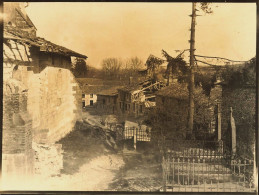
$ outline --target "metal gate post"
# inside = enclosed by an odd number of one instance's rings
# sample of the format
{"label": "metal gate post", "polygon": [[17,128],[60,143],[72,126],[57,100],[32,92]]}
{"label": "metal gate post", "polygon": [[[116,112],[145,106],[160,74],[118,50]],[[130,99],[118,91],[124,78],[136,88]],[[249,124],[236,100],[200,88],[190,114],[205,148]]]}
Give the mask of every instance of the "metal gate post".
{"label": "metal gate post", "polygon": [[136,151],[137,138],[137,128],[134,128],[134,148]]}

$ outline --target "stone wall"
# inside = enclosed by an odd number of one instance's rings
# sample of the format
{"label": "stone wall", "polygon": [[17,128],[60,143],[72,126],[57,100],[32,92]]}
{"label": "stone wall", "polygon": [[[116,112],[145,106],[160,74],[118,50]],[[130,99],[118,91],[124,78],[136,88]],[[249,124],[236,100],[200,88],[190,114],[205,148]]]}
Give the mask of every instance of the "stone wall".
{"label": "stone wall", "polygon": [[4,81],[3,88],[4,92],[3,97],[3,113],[2,154],[2,177],[8,180],[9,179],[16,178],[19,174],[25,176],[23,177],[28,177],[32,175],[34,171],[32,143],[32,123],[31,118],[27,110],[27,92],[21,82],[14,79],[9,79],[8,81]]}
{"label": "stone wall", "polygon": [[[72,130],[76,120],[79,116],[78,110],[80,113],[81,107],[81,101],[77,99],[82,97],[80,93],[79,94],[79,89],[72,73],[67,69],[58,68],[54,67],[47,67],[38,74],[32,75],[28,82],[28,110],[31,115],[33,119],[33,126],[36,134],[40,131],[44,130],[48,130],[46,141],[50,143],[54,143],[63,137],[67,134]],[[77,108],[80,106],[80,109]]]}
{"label": "stone wall", "polygon": [[[75,122],[80,116],[82,100],[82,95],[78,84],[70,70],[71,64],[70,57],[49,53],[41,53],[38,48],[28,46],[28,45],[9,40],[4,46],[4,70],[3,78],[4,82],[3,89],[3,126],[2,175],[6,183],[15,179],[19,184],[23,180],[29,184],[29,178],[35,174],[52,175],[58,174],[63,167],[62,146],[54,143],[73,130]],[[21,179],[17,180],[19,174]]]}

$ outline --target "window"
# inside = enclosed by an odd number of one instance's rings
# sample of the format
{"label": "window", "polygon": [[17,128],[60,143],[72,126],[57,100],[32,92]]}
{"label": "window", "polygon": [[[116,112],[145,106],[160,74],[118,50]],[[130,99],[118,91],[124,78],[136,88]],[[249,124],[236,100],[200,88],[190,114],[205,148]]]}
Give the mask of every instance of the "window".
{"label": "window", "polygon": [[93,106],[93,100],[90,100],[90,106]]}
{"label": "window", "polygon": [[82,102],[82,107],[85,107],[85,101]]}
{"label": "window", "polygon": [[82,98],[85,98],[85,94],[82,94]]}
{"label": "window", "polygon": [[90,94],[90,98],[93,98],[93,94]]}
{"label": "window", "polygon": [[142,105],[140,105],[139,109],[140,107],[140,112],[141,114],[143,110],[142,109]]}

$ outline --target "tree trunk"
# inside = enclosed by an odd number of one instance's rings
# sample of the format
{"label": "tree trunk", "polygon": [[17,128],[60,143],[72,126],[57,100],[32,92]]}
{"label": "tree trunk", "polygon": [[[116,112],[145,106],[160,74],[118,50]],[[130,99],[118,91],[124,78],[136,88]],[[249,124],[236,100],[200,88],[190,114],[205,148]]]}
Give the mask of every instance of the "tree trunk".
{"label": "tree trunk", "polygon": [[189,90],[189,113],[188,130],[189,131],[188,134],[193,138],[194,138],[193,131],[194,112],[194,61],[195,43],[195,32],[196,14],[196,3],[193,2],[192,5],[192,13],[191,17],[192,17],[191,27],[191,31],[190,48],[190,71]]}

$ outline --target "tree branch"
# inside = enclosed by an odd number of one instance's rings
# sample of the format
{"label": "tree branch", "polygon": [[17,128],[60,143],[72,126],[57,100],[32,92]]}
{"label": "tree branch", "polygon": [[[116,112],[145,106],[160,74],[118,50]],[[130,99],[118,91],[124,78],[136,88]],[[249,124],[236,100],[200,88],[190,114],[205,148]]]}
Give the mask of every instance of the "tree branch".
{"label": "tree branch", "polygon": [[226,60],[233,62],[249,62],[247,61],[238,61],[232,60],[225,58],[220,57],[208,56],[196,55],[194,55],[198,57],[209,58],[221,59]]}

